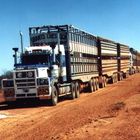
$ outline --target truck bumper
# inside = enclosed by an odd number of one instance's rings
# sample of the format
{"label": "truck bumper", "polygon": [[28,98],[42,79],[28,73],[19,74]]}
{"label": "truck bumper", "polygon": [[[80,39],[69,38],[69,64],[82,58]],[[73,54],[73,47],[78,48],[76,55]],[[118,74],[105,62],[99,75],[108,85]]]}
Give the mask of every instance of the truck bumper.
{"label": "truck bumper", "polygon": [[51,96],[45,95],[42,96],[29,98],[19,98],[11,97],[7,97],[5,98],[5,102],[13,102],[19,100],[26,100],[26,99],[30,100],[35,99],[42,100],[51,99]]}
{"label": "truck bumper", "polygon": [[41,96],[39,96],[39,98],[40,100],[51,99],[51,96],[45,95]]}
{"label": "truck bumper", "polygon": [[5,98],[5,102],[12,102],[16,101],[16,98],[14,97],[5,97],[4,100]]}

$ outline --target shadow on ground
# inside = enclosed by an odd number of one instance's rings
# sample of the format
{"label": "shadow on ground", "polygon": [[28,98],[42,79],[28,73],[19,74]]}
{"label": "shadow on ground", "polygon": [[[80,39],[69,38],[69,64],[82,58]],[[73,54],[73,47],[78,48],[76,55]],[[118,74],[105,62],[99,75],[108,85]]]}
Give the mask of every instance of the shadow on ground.
{"label": "shadow on ground", "polygon": [[[0,103],[0,110],[8,110],[12,109],[25,108],[33,108],[47,106],[48,107],[52,107],[52,106],[49,100],[42,100],[42,101],[34,99],[28,99],[30,100],[25,99],[27,100],[21,100],[14,102],[10,102],[8,103],[4,102]],[[59,102],[61,102],[65,100],[70,100],[68,98],[64,97],[59,97]]]}

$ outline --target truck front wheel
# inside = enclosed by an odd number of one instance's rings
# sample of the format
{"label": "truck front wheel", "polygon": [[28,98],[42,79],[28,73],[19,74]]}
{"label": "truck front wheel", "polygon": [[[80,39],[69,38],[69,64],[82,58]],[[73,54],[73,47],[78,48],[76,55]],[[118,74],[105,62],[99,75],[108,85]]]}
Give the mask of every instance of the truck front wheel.
{"label": "truck front wheel", "polygon": [[58,94],[57,90],[55,86],[52,87],[51,101],[51,105],[53,106],[57,105],[58,101]]}
{"label": "truck front wheel", "polygon": [[78,98],[79,98],[80,94],[80,87],[78,82],[76,82],[75,85],[75,97]]}
{"label": "truck front wheel", "polygon": [[71,84],[71,92],[70,90],[71,94],[69,95],[70,99],[75,99],[75,94],[76,96],[75,89],[75,83],[73,81]]}

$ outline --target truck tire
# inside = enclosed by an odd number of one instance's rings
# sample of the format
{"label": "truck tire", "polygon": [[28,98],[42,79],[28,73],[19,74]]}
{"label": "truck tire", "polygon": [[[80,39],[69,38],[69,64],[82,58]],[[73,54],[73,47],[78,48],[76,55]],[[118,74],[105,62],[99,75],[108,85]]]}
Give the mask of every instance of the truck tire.
{"label": "truck tire", "polygon": [[104,86],[103,82],[99,84],[100,89],[101,88],[104,88]]}
{"label": "truck tire", "polygon": [[58,102],[58,94],[57,90],[55,86],[53,86],[52,89],[51,100],[51,104],[52,106],[56,106]]}
{"label": "truck tire", "polygon": [[104,83],[104,87],[108,86],[107,85],[107,79],[104,75],[103,79]]}
{"label": "truck tire", "polygon": [[124,73],[123,77],[126,78],[128,78],[129,75],[127,71],[126,73]]}
{"label": "truck tire", "polygon": [[120,79],[123,80],[123,73],[120,74]]}
{"label": "truck tire", "polygon": [[[114,82],[115,83],[116,83],[118,78],[117,79],[117,74],[113,74]],[[112,81],[112,83],[113,83],[113,82]]]}
{"label": "truck tire", "polygon": [[115,82],[115,78],[114,73],[111,78],[111,83],[114,84]]}
{"label": "truck tire", "polygon": [[93,78],[93,91],[96,91],[96,80],[97,79]]}
{"label": "truck tire", "polygon": [[96,90],[100,89],[99,88],[99,82],[98,78],[95,79],[96,83],[95,82],[96,86]]}
{"label": "truck tire", "polygon": [[104,88],[105,86],[104,76],[102,76],[102,81],[99,85],[100,88]]}
{"label": "truck tire", "polygon": [[71,93],[68,97],[71,99],[75,99],[76,94],[75,83],[73,81],[71,84]]}
{"label": "truck tire", "polygon": [[119,79],[118,77],[119,81],[123,80],[123,78],[122,73],[119,73]]}
{"label": "truck tire", "polygon": [[123,73],[123,78],[126,79],[126,73]]}
{"label": "truck tire", "polygon": [[79,98],[80,94],[80,87],[78,82],[76,82],[75,85],[75,97],[78,98]]}
{"label": "truck tire", "polygon": [[127,79],[129,76],[129,71],[127,71],[126,76]]}
{"label": "truck tire", "polygon": [[93,93],[91,92],[95,91],[95,84],[94,79],[91,79],[89,82],[89,92]]}
{"label": "truck tire", "polygon": [[116,72],[116,82],[118,82],[118,74]]}

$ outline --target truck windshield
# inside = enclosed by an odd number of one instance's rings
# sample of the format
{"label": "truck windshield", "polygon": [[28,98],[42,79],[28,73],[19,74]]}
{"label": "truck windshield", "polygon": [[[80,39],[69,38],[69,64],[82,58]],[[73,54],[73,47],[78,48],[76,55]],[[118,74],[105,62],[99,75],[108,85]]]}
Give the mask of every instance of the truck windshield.
{"label": "truck windshield", "polygon": [[24,65],[31,65],[44,64],[48,64],[49,60],[49,54],[42,54],[38,53],[36,54],[23,54],[22,56],[21,63]]}

